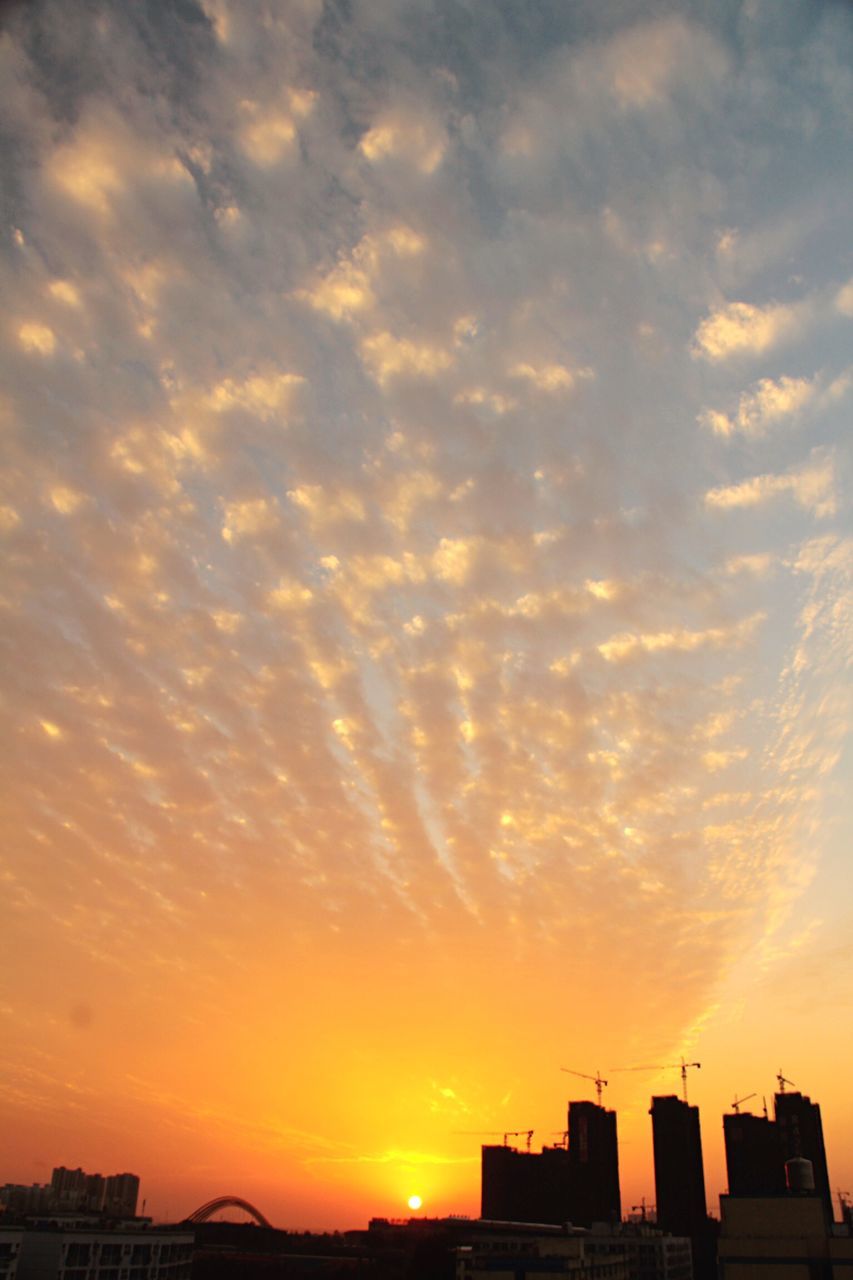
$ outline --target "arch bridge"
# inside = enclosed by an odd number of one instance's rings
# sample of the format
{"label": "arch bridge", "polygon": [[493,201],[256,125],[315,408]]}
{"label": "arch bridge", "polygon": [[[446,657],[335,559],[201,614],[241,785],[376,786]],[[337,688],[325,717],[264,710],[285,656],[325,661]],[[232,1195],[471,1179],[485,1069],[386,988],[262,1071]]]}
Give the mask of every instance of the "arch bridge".
{"label": "arch bridge", "polygon": [[187,1217],[186,1222],[200,1224],[210,1219],[215,1213],[224,1208],[235,1207],[250,1215],[257,1224],[264,1227],[271,1227],[270,1223],[262,1213],[247,1201],[239,1197],[227,1195],[212,1199],[199,1207]]}

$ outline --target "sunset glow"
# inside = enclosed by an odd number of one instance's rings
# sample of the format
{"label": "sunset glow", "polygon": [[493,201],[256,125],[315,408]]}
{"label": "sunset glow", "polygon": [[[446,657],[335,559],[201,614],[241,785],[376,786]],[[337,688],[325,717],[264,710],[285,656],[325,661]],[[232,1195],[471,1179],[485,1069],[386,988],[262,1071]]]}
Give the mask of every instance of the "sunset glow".
{"label": "sunset glow", "polygon": [[778,1069],[821,1104],[832,1186],[853,1187],[850,671],[851,643],[850,421],[853,408],[852,10],[831,0],[503,1],[186,0],[138,5],[33,0],[0,13],[0,117],[3,121],[0,572],[4,664],[0,1182],[46,1182],[54,1165],[137,1172],[154,1218],[177,1220],[216,1195],[242,1196],[279,1226],[344,1228],[407,1212],[477,1214],[481,1143],[560,1143],[569,1098],[594,1098],[597,1072],[618,1115],[623,1207],[654,1200],[649,1096],[682,1089],[677,1068],[636,1066],[701,1061],[687,1083],[702,1119],[710,1210],[725,1187],[721,1116],[736,1097],[772,1095]]}

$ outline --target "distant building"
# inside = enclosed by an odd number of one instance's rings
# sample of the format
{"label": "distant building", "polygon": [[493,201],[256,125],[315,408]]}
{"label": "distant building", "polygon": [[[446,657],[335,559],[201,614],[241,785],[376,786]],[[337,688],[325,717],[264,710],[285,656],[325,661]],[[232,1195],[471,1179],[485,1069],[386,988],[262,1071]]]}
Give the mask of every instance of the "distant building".
{"label": "distant building", "polygon": [[50,1185],[51,1189],[52,1207],[57,1210],[83,1210],[89,1207],[85,1204],[87,1175],[81,1168],[72,1170],[61,1166],[53,1169]]}
{"label": "distant building", "polygon": [[853,1272],[853,1239],[846,1228],[831,1226],[827,1221],[822,1197],[818,1194],[788,1195],[772,1197],[721,1197],[721,1231],[718,1243],[719,1280],[817,1280],[846,1280]]}
{"label": "distant building", "polygon": [[109,1176],[105,1183],[103,1202],[104,1211],[110,1216],[123,1217],[135,1217],[137,1207],[140,1183],[139,1177],[131,1173],[123,1173]]}
{"label": "distant building", "polygon": [[46,1212],[53,1204],[50,1185],[31,1184],[33,1185],[6,1184],[0,1188],[0,1206],[10,1215],[19,1217]]}
{"label": "distant building", "polygon": [[43,1186],[35,1184],[29,1187],[7,1184],[0,1189],[0,1204],[9,1212],[23,1217],[47,1214],[105,1215],[112,1218],[131,1219],[136,1215],[140,1182],[137,1175],[129,1173],[116,1174],[105,1178],[100,1173],[90,1174],[81,1169],[70,1169],[60,1166],[53,1170],[50,1184]]}

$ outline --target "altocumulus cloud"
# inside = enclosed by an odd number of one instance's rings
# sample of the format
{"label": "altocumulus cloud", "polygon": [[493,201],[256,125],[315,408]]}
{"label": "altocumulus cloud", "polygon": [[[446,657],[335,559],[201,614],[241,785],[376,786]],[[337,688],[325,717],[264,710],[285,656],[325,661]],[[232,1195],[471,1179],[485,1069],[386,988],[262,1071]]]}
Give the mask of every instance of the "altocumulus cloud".
{"label": "altocumulus cloud", "polygon": [[[8,12],[0,46],[4,145],[2,390],[4,618],[7,684],[4,772],[11,827],[5,882],[14,938],[44,935],[34,974],[64,958],[68,980],[106,993],[115,973],[153,1007],[203,1000],[230,966],[304,964],[328,946],[345,982],[350,956],[375,946],[404,955],[416,938],[424,967],[449,951],[466,974],[471,942],[594,992],[613,980],[611,1003],[627,1033],[669,1044],[704,1011],[733,957],[768,921],[777,928],[814,871],[800,844],[815,827],[838,756],[842,709],[825,701],[839,674],[844,599],[838,446],[848,408],[849,285],[829,200],[817,256],[812,212],[800,230],[793,197],[783,253],[730,286],[717,246],[740,226],[757,239],[784,197],[761,157],[812,157],[814,119],[836,123],[851,29],[840,8],[783,5],[809,51],[782,74],[743,9],[712,29],[706,5],[681,5],[679,17],[618,19],[623,7],[473,5],[447,34],[445,6],[186,4],[171,7],[37,3]],[[836,190],[843,166],[826,129],[819,173]],[[757,166],[754,195],[732,179],[732,147]],[[651,976],[672,995],[656,1008],[634,998]],[[789,244],[801,247],[805,279],[791,283]],[[60,1052],[47,1021],[35,1036],[47,1058]]]}

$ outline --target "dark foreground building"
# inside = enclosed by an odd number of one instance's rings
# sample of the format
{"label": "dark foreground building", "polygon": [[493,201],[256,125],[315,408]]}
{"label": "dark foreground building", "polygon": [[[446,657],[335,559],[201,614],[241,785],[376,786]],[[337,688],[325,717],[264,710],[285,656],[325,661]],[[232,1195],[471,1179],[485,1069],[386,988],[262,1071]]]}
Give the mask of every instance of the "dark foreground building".
{"label": "dark foreground building", "polygon": [[846,1228],[834,1228],[827,1220],[822,1198],[818,1193],[788,1193],[771,1197],[721,1197],[722,1226],[719,1242],[719,1280],[847,1280],[853,1273],[853,1238]]}
{"label": "dark foreground building", "polygon": [[[565,1227],[519,1223],[448,1218],[399,1221],[372,1219],[367,1230],[314,1235],[269,1230],[238,1224],[207,1224],[198,1230],[192,1280],[268,1280],[307,1276],[333,1280],[356,1277],[366,1280],[472,1280],[476,1276],[499,1273],[513,1280],[630,1280],[624,1251],[591,1247],[587,1232]],[[677,1275],[660,1280],[682,1280]]]}

